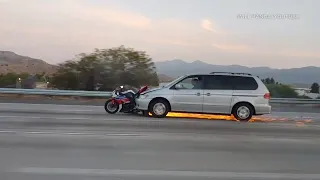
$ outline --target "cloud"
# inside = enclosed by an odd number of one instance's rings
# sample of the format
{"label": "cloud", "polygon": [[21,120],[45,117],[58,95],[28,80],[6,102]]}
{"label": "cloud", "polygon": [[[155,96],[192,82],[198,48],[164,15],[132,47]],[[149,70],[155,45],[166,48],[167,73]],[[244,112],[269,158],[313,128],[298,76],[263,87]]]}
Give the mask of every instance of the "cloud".
{"label": "cloud", "polygon": [[203,19],[201,22],[201,27],[206,30],[212,32],[218,33],[219,31],[213,27],[213,23],[209,20],[207,19]]}
{"label": "cloud", "polygon": [[[174,51],[176,50],[180,52],[192,50],[196,52],[206,51],[210,51],[212,39],[217,40],[223,37],[214,33],[210,34],[203,32],[202,28],[206,29],[211,32],[218,32],[212,26],[213,23],[208,20],[203,20],[201,29],[198,24],[201,20],[196,21],[174,18],[162,18],[158,19],[146,17],[145,15],[122,8],[113,4],[106,3],[97,5],[89,1],[81,0],[56,0],[52,1],[34,0],[13,0],[6,3],[0,7],[0,24],[6,24],[6,26],[0,28],[0,48],[17,51],[23,54],[54,61],[61,61],[66,59],[66,57],[72,57],[76,53],[86,52],[90,51],[94,48],[106,48],[123,44],[140,49],[150,50],[150,52],[160,51]],[[157,58],[168,58],[164,56]],[[65,52],[63,55],[60,51]]]}
{"label": "cloud", "polygon": [[212,44],[213,47],[224,51],[233,52],[249,52],[251,51],[251,47],[250,49],[247,45],[240,45],[224,44]]}
{"label": "cloud", "polygon": [[117,7],[108,5],[101,6],[97,6],[86,3],[78,4],[80,3],[72,3],[72,8],[73,12],[71,12],[73,17],[88,21],[94,22],[107,23],[112,23],[132,28],[145,29],[151,28],[151,20],[148,18],[140,14],[126,11],[122,10]]}
{"label": "cloud", "polygon": [[[152,18],[138,12],[123,8],[104,0],[102,4],[95,4],[93,1],[85,0],[11,0],[1,4],[0,9],[0,24],[5,25],[0,27],[0,49],[11,50],[21,54],[47,60],[53,63],[59,62],[74,57],[74,55],[83,52],[89,52],[96,48],[107,48],[122,45],[133,47],[137,49],[146,50],[156,60],[165,60],[174,57],[181,58],[189,60],[194,59],[201,59],[205,57],[214,57],[218,54],[239,53],[258,54],[266,50],[258,49],[254,42],[249,43],[248,41],[231,32],[219,27],[220,24],[209,19],[202,19],[194,20],[178,18]],[[315,53],[300,53],[301,56],[319,56]],[[287,55],[292,55],[295,53],[287,53]],[[253,52],[252,46],[256,48]]]}
{"label": "cloud", "polygon": [[147,39],[147,42],[156,43],[166,45],[175,45],[180,46],[193,47],[200,46],[196,43],[186,41],[182,41],[178,39],[177,40],[173,39],[158,39],[156,40],[152,40],[148,41]]}
{"label": "cloud", "polygon": [[211,28],[212,23],[208,20],[202,20],[201,25],[202,28],[209,31],[213,31],[212,26]]}
{"label": "cloud", "polygon": [[282,55],[292,57],[303,57],[316,58],[320,58],[320,53],[311,52],[299,51],[301,52],[297,51],[295,52],[287,52],[279,53]]}

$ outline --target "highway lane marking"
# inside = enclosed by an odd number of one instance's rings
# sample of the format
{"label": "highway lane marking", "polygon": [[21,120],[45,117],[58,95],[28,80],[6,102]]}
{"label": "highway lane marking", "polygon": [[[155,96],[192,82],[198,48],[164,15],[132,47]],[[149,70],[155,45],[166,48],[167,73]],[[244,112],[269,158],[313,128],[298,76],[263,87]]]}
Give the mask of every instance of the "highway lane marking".
{"label": "highway lane marking", "polygon": [[[8,105],[17,106],[22,106],[22,105],[30,107],[31,106],[42,106],[40,107],[47,106],[51,106],[68,107],[83,107],[81,108],[85,107],[100,108],[102,107],[103,109],[103,105],[76,105],[60,104],[46,104],[30,103],[0,103],[0,108],[2,104],[3,105],[10,106]],[[287,111],[283,111],[279,112],[277,111],[272,112],[276,114],[279,113],[279,114],[284,113],[295,113],[295,112]],[[312,112],[296,112],[298,113],[314,114],[318,114],[320,113]]]}
{"label": "highway lane marking", "polygon": [[[100,120],[98,121],[103,120],[108,121],[112,120],[113,121],[117,120],[124,121],[142,121],[140,120],[132,120],[128,118],[129,119],[123,119],[125,118],[119,119],[99,118],[89,117],[85,118],[81,117],[69,117],[71,118],[67,117],[44,117],[28,116],[30,117],[22,116],[0,116],[0,118],[13,118],[30,119],[47,119],[64,120],[86,120],[95,121]],[[4,120],[5,119],[0,119],[0,122]],[[158,120],[153,120],[156,121]]]}
{"label": "highway lane marking", "polygon": [[141,134],[137,134],[123,133],[105,133],[99,134],[91,133],[73,132],[62,132],[44,131],[12,131],[0,130],[0,133],[4,134],[8,133],[13,134],[11,133],[18,134],[50,134],[67,135],[95,135],[112,136],[141,136]]}
{"label": "highway lane marking", "polygon": [[0,133],[16,133],[18,131],[11,131],[4,130],[0,131]]}
{"label": "highway lane marking", "polygon": [[[149,118],[139,117],[141,119],[131,119],[129,118],[134,118],[136,117],[120,118],[115,118],[108,116],[105,117],[107,118],[103,118],[89,117],[85,118],[81,117],[72,117],[68,118],[64,117],[47,117],[25,116],[0,116],[0,118],[14,118],[25,119],[23,120],[14,120],[17,122],[24,122],[24,120],[29,119],[46,119],[65,120],[91,120],[87,122],[94,121],[121,121],[140,122],[173,122],[194,123],[200,123],[200,121],[198,120],[182,120],[168,121],[168,119],[153,119]],[[0,119],[0,123],[2,121],[7,121],[4,119]],[[208,123],[208,121],[201,121],[204,123]]]}
{"label": "highway lane marking", "polygon": [[[87,118],[79,117],[55,117],[45,116],[41,117],[33,116],[20,116],[4,115],[0,116],[0,118],[15,118],[32,119],[52,119],[71,120],[115,120],[120,120],[125,121],[129,120],[132,121],[136,121],[138,120],[133,120],[129,118],[135,118],[135,116],[130,117],[126,118],[120,118],[118,119],[119,116],[116,117],[105,114],[106,116],[106,118],[86,117]],[[303,116],[299,117],[298,116],[294,117],[288,117],[276,116],[272,116],[268,115],[270,116],[264,116],[266,119],[275,118],[277,119],[286,118],[290,121],[301,120],[310,119],[315,120],[318,118],[320,121],[319,117],[305,116],[304,118]],[[158,122],[167,120],[167,118],[165,119],[159,119],[155,120],[153,119],[140,116],[139,115],[140,120],[147,120],[151,122]],[[195,122],[195,121],[199,122],[199,120],[193,120],[189,119],[187,120],[183,120],[179,119],[180,122]],[[71,111],[67,111],[70,112],[74,112],[72,109]],[[103,114],[96,114],[99,115],[105,115]],[[1,122],[2,119],[0,119]],[[83,110],[78,110],[81,111]]]}
{"label": "highway lane marking", "polygon": [[[206,125],[207,122],[209,124],[213,121],[207,121],[195,119],[173,119],[175,120],[165,118],[163,119],[158,119],[139,117],[139,119],[131,119],[129,118],[131,117],[126,118],[115,118],[108,116],[107,115],[105,118],[87,117],[44,117],[26,116],[0,116],[0,122],[5,122],[9,123],[13,122],[20,123],[30,123],[34,122],[30,120],[44,120],[42,121],[38,121],[38,123],[54,123],[56,122],[53,120],[58,120],[58,122],[55,123],[61,123],[61,121],[59,122],[59,120],[66,120],[74,121],[74,123],[77,123],[77,121],[81,121],[88,120],[84,123],[94,123],[101,122],[99,123],[108,122],[126,122],[141,123],[145,125],[148,125],[148,123],[159,123],[159,125],[162,123],[168,123],[172,124],[177,123],[185,124]],[[290,128],[295,127],[298,125],[292,123],[297,122],[294,120],[292,120],[285,123],[281,123],[274,121],[273,124],[268,123],[268,127],[274,126],[275,127]],[[312,128],[319,128],[320,126],[320,125],[315,124],[313,124],[307,127]],[[131,118],[135,118],[136,117],[132,117]],[[49,121],[52,120],[54,121]]]}
{"label": "highway lane marking", "polygon": [[8,105],[17,106],[22,106],[20,105],[29,106],[42,106],[42,107],[47,105],[50,106],[68,107],[72,107],[70,106],[77,107],[82,107],[82,108],[87,106],[88,107],[100,107],[100,108],[102,107],[103,109],[103,106],[97,105],[73,105],[57,104],[43,104],[27,103],[0,103],[0,107],[1,105],[5,105],[10,106]]}
{"label": "highway lane marking", "polygon": [[[107,115],[106,118],[87,117],[86,118],[82,117],[54,117],[46,116],[48,117],[32,116],[13,116],[7,115],[9,116],[0,116],[0,118],[13,118],[32,119],[55,119],[60,120],[92,120],[90,121],[99,120],[110,120],[115,121],[113,120],[128,121],[143,121],[158,122],[162,122],[168,120],[168,118],[162,119],[154,119],[142,117],[138,117],[141,119],[129,119],[132,118],[136,118],[136,117],[120,118],[115,118]],[[201,122],[198,120],[191,120],[193,119],[183,120],[180,119],[177,121],[182,122]],[[209,122],[207,121],[201,121],[204,122]],[[0,121],[2,120],[4,119],[0,119]],[[266,118],[270,118],[270,115],[269,117]],[[299,120],[301,119],[300,117]],[[170,119],[172,119],[171,117]]]}
{"label": "highway lane marking", "polygon": [[293,173],[275,173],[253,172],[225,172],[203,171],[180,171],[158,170],[132,170],[110,169],[91,169],[69,168],[53,168],[31,167],[26,167],[24,168],[18,168],[10,170],[10,172],[21,173],[33,174],[58,175],[72,175],[95,176],[131,176],[129,177],[136,176],[146,176],[153,177],[157,176],[178,177],[191,177],[198,178],[196,177],[217,178],[259,178],[278,179],[276,180],[283,179],[315,179],[313,180],[320,179],[320,174],[315,174]]}
{"label": "highway lane marking", "polygon": [[82,110],[77,109],[73,110],[57,109],[51,109],[53,108],[47,109],[38,109],[22,108],[7,108],[9,109],[0,108],[0,110],[12,111],[13,110],[35,110],[39,111],[39,112],[43,110],[44,112],[47,111],[63,112],[102,112],[100,111],[94,110],[90,110],[86,109]]}
{"label": "highway lane marking", "polygon": [[[47,111],[68,112],[94,112],[101,113],[101,109],[103,109],[103,106],[97,105],[73,105],[53,104],[38,104],[18,103],[0,103],[0,107],[0,110],[8,110],[6,111],[15,110],[33,110],[42,111],[40,110]],[[282,118],[280,117],[286,118],[284,117],[290,118],[306,118],[303,116],[308,116],[308,118],[318,118],[320,113],[310,112],[300,112],[294,113],[296,112],[290,112],[285,111],[281,112],[275,112],[277,111],[270,113],[272,114],[265,116],[268,118]],[[285,116],[280,116],[278,115],[285,114],[293,114],[289,116],[291,117]],[[300,115],[292,115],[297,113],[302,114],[302,116]],[[50,108],[42,108],[45,106],[49,106]],[[51,108],[52,107],[62,107],[60,108]],[[41,106],[41,108],[40,109],[37,107]],[[312,117],[313,115],[318,117]],[[74,109],[72,108],[70,107],[74,107]],[[5,105],[3,106],[1,106],[1,105]],[[84,108],[86,109],[81,109]],[[92,109],[87,109],[90,108]]]}
{"label": "highway lane marking", "polygon": [[167,140],[176,141],[183,140],[194,141],[217,142],[230,142],[228,141],[235,142],[233,141],[242,142],[252,142],[275,143],[282,143],[280,144],[286,143],[293,144],[291,143],[308,144],[318,144],[320,139],[316,138],[311,139],[299,138],[301,139],[293,138],[266,137],[260,137],[252,136],[254,137],[242,136],[231,136],[233,135],[225,136],[218,136],[186,134],[180,134],[178,133],[174,134],[152,133],[120,133],[116,132],[112,133],[96,132],[98,133],[81,132],[49,131],[16,131],[0,130],[0,135],[10,134],[14,134],[19,136],[30,137],[44,137],[48,136],[59,137],[67,137],[94,138],[104,138],[111,139],[120,137],[133,138],[135,139],[138,138],[142,140]]}
{"label": "highway lane marking", "polygon": [[90,118],[80,118],[82,117],[78,118],[80,117],[74,118],[70,118],[58,117],[60,118],[54,117],[40,117],[28,116],[30,117],[22,116],[0,116],[0,118],[16,118],[31,119],[54,119],[69,120],[74,120],[72,119],[81,120],[87,120]]}
{"label": "highway lane marking", "polygon": [[[51,106],[66,107],[70,108],[71,107],[79,107],[83,108],[87,107],[94,108],[99,108],[99,109],[103,108],[103,105],[75,105],[57,104],[45,104],[27,103],[0,103],[0,108],[1,106],[1,105],[5,105],[4,107],[12,105],[11,106],[19,107],[17,106],[28,106],[28,107],[32,106],[36,107],[39,106],[43,107],[44,106]],[[291,113],[289,114],[295,113],[308,114],[312,114],[319,115],[319,113],[313,112],[297,112],[285,111],[277,112],[279,111],[275,111],[271,113],[274,114],[280,114]],[[91,110],[85,109],[82,111],[93,111],[97,109]],[[61,108],[61,110],[66,110],[62,108]],[[79,110],[77,111],[81,111],[83,110]]]}

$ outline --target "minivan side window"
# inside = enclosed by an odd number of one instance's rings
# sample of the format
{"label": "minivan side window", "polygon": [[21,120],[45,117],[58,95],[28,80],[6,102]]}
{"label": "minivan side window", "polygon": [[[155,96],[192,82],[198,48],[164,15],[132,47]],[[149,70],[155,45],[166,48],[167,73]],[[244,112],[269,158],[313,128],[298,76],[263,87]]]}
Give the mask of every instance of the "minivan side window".
{"label": "minivan side window", "polygon": [[234,90],[256,90],[258,87],[258,85],[256,81],[253,77],[238,76],[234,76],[233,79]]}
{"label": "minivan side window", "polygon": [[181,85],[182,89],[202,89],[203,82],[203,78],[204,77],[195,75],[193,76],[189,76],[184,79],[178,83],[177,84]]}
{"label": "minivan side window", "polygon": [[233,89],[232,82],[232,76],[220,75],[207,75],[209,76],[205,76],[204,87],[204,89],[213,90],[231,90]]}

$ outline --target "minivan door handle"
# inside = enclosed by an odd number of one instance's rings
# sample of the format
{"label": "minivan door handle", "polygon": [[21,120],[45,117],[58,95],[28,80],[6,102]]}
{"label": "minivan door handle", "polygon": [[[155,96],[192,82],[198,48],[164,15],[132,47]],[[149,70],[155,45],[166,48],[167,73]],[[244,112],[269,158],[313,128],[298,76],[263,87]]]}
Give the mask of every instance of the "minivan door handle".
{"label": "minivan door handle", "polygon": [[200,92],[199,92],[195,94],[198,96],[200,96]]}
{"label": "minivan door handle", "polygon": [[206,93],[207,97],[208,96],[212,95],[210,93]]}

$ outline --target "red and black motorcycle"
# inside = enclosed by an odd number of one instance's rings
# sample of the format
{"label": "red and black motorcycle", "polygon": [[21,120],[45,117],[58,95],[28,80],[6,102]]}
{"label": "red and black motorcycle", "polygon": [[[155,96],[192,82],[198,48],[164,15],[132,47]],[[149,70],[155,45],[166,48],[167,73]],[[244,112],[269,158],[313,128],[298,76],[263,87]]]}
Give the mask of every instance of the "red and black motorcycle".
{"label": "red and black motorcycle", "polygon": [[137,91],[139,92],[136,93],[132,90],[123,91],[123,86],[119,86],[121,87],[117,87],[112,93],[112,97],[106,101],[105,106],[104,105],[106,112],[108,112],[110,114],[114,114],[118,112],[130,113],[134,113],[138,111],[136,109],[135,98],[137,97],[143,92],[147,90],[148,88],[148,86],[144,86]]}

